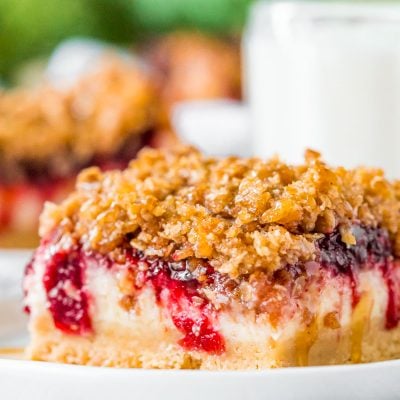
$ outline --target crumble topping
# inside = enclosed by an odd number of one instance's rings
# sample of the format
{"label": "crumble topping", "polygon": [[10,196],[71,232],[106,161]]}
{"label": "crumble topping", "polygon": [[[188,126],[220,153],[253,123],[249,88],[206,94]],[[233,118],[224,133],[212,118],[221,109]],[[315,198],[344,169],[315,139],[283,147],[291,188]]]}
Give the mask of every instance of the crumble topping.
{"label": "crumble topping", "polygon": [[73,87],[65,91],[57,90],[45,84],[35,89],[22,89],[0,92],[0,165],[4,176],[4,170],[14,171],[19,164],[34,162],[36,164],[42,163],[61,170],[71,168],[70,163],[83,165],[95,157],[104,157],[117,151],[130,136],[141,134],[153,126],[155,117],[155,97],[152,85],[145,73],[136,66],[114,59],[111,55],[100,62],[96,70],[86,75]]}
{"label": "crumble topping", "polygon": [[148,256],[157,256],[172,260],[206,259],[218,271],[235,277],[261,270],[272,272],[288,265],[315,259],[317,240],[336,229],[340,230],[342,241],[350,246],[357,240],[350,229],[352,224],[359,223],[369,227],[381,227],[387,230],[394,245],[395,254],[400,254],[399,224],[400,220],[399,184],[387,182],[381,170],[359,168],[352,170],[328,167],[315,152],[307,152],[304,164],[297,166],[287,165],[275,158],[266,161],[256,158],[243,159],[232,157],[221,159],[206,157],[193,148],[183,146],[167,151],[147,149],[141,151],[139,157],[124,171],[113,171],[102,173],[96,168],[86,169],[79,177],[75,192],[60,205],[48,204],[42,216],[40,233],[42,238],[56,229],[86,247],[104,253],[117,254],[119,248],[129,245],[144,252]]}

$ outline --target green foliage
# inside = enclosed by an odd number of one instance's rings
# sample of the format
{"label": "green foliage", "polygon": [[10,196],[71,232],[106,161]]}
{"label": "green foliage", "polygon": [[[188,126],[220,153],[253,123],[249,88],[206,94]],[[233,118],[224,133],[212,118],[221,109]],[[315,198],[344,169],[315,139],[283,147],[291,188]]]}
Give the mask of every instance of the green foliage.
{"label": "green foliage", "polygon": [[0,0],[0,76],[11,71],[16,65],[33,57],[48,54],[59,41],[71,36],[90,36],[116,42],[131,42],[134,38],[139,39],[148,34],[170,30],[182,27],[193,27],[217,32],[238,31],[244,22],[247,7],[252,0]]}
{"label": "green foliage", "polygon": [[133,20],[139,21],[143,29],[149,31],[164,31],[179,27],[191,27],[218,32],[235,31],[239,30],[243,24],[248,6],[252,0],[148,0],[128,0],[130,12]]}
{"label": "green foliage", "polygon": [[31,57],[48,51],[60,40],[72,33],[83,35],[89,34],[93,31],[94,23],[93,19],[85,1],[76,0],[64,1],[22,0],[0,0],[0,72],[3,72],[17,63]]}

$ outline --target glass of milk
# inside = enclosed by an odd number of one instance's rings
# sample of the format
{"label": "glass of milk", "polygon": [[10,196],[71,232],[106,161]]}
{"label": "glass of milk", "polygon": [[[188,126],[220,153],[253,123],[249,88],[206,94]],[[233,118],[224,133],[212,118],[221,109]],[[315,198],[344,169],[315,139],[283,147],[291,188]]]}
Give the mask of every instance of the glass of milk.
{"label": "glass of milk", "polygon": [[246,96],[249,104],[255,153],[263,157],[278,153],[285,161],[301,162],[305,148],[317,149],[329,163],[351,167],[359,165],[384,167],[389,176],[400,177],[400,4],[357,4],[302,2],[260,2],[253,7],[244,38],[244,53]]}

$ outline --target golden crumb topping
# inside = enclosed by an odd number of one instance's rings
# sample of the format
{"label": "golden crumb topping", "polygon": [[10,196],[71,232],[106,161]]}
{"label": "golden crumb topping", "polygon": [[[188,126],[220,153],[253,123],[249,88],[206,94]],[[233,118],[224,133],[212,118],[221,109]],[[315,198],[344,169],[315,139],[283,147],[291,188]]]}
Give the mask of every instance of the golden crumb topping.
{"label": "golden crumb topping", "polygon": [[96,168],[87,169],[79,177],[75,192],[60,205],[47,204],[41,223],[41,235],[45,236],[57,227],[86,246],[104,253],[108,253],[128,244],[148,254],[177,260],[196,258],[207,259],[216,270],[236,276],[260,269],[273,271],[285,265],[314,259],[316,239],[340,226],[343,242],[351,244],[355,239],[347,229],[351,223],[359,222],[367,226],[382,226],[388,230],[394,242],[398,242],[400,217],[399,184],[387,182],[381,170],[331,168],[322,162],[317,153],[308,151],[304,165],[293,166],[282,163],[276,158],[266,161],[256,158],[245,159],[232,157],[221,159],[209,158],[192,148],[181,147],[168,151],[144,149],[126,170],[102,173]]}
{"label": "golden crumb topping", "polygon": [[141,133],[150,128],[154,122],[154,109],[155,97],[152,85],[146,75],[137,66],[116,60],[111,56],[104,59],[96,70],[83,77],[76,85],[64,91],[59,91],[46,85],[33,89],[18,89],[0,93],[0,159],[5,165],[22,161],[45,161],[54,157],[69,159],[73,158],[76,163],[84,163],[96,156],[106,156],[119,149],[129,136]]}

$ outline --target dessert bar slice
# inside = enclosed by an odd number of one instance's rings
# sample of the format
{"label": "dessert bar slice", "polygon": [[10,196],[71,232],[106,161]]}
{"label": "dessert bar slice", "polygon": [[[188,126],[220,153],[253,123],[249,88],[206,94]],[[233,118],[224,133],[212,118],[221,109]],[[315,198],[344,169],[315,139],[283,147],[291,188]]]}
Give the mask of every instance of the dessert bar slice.
{"label": "dessert bar slice", "polygon": [[[72,189],[75,176],[82,167],[97,165],[105,169],[112,167],[125,167],[149,138],[149,132],[153,129],[155,122],[155,95],[149,76],[135,65],[123,62],[110,55],[100,62],[96,69],[84,76],[73,86],[65,90],[58,90],[46,84],[34,89],[17,89],[0,93],[0,245],[27,245],[36,237],[37,221],[45,200],[59,201]],[[24,236],[32,239],[16,244],[15,239],[20,240]]]}
{"label": "dessert bar slice", "polygon": [[317,153],[308,151],[303,165],[291,166],[275,160],[229,158],[223,159],[206,158],[192,148],[180,147],[172,151],[145,150],[123,171],[101,172],[96,168],[87,169],[79,176],[75,191],[61,205],[47,204],[41,219],[41,243],[27,269],[24,282],[26,311],[30,313],[31,342],[27,351],[31,359],[104,366],[157,368],[244,369],[367,362],[400,357],[400,215],[399,184],[387,182],[380,170],[331,168],[324,164]]}

